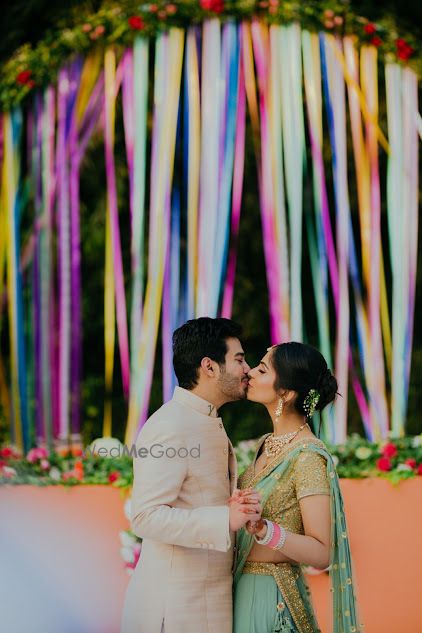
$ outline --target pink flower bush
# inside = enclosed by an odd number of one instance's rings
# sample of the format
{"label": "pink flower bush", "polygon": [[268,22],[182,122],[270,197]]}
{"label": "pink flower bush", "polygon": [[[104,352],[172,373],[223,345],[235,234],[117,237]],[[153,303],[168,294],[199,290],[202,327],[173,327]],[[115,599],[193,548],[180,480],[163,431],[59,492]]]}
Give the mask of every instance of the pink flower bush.
{"label": "pink flower bush", "polygon": [[48,453],[46,449],[42,447],[38,448],[34,448],[30,450],[27,454],[26,458],[28,462],[33,463],[34,463],[39,460],[45,459],[48,457]]}

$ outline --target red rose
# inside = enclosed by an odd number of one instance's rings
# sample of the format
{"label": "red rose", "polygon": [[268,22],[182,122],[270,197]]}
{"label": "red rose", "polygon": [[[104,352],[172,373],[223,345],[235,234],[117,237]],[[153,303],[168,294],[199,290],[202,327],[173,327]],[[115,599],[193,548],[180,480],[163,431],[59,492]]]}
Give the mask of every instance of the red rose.
{"label": "red rose", "polygon": [[132,16],[128,19],[128,23],[130,27],[134,30],[143,30],[145,26],[144,22],[140,16]]}
{"label": "red rose", "polygon": [[200,0],[200,4],[201,8],[207,11],[211,11],[217,13],[222,13],[224,10],[224,0]]}
{"label": "red rose", "polygon": [[382,41],[379,37],[376,36],[371,39],[371,44],[377,47],[381,46],[383,42]]}
{"label": "red rose", "polygon": [[422,464],[419,464],[417,467],[417,471],[416,469],[417,474],[422,476]]}
{"label": "red rose", "polygon": [[417,468],[416,467],[417,462],[416,461],[414,458],[407,458],[405,461],[405,463],[413,469]]}
{"label": "red rose", "polygon": [[30,70],[24,70],[26,71],[22,71],[17,75],[16,80],[18,84],[24,85],[28,83],[32,75],[32,71]]}
{"label": "red rose", "polygon": [[79,457],[83,455],[83,450],[80,448],[72,448],[72,456],[75,457]]}
{"label": "red rose", "polygon": [[407,61],[415,52],[415,50],[404,40],[400,38],[396,40],[397,54],[398,58],[404,61]]}
{"label": "red rose", "polygon": [[409,46],[406,46],[406,47],[399,49],[397,54],[399,59],[404,60],[402,61],[407,61],[414,53],[415,52],[413,48]]}
{"label": "red rose", "polygon": [[112,483],[118,479],[119,479],[120,475],[121,474],[117,471],[113,471],[109,474],[108,479],[108,480],[111,484]]}
{"label": "red rose", "polygon": [[364,27],[364,31],[369,35],[371,35],[375,33],[376,31],[376,26],[372,23],[366,23]]}
{"label": "red rose", "polygon": [[1,449],[0,450],[0,457],[4,458],[8,458],[13,457],[14,454],[12,449],[9,447],[5,447]]}
{"label": "red rose", "polygon": [[388,443],[383,447],[382,452],[383,457],[390,458],[397,456],[398,452],[396,445],[392,443]]}
{"label": "red rose", "polygon": [[379,471],[387,472],[392,469],[392,464],[389,458],[387,457],[382,457],[377,460],[376,465]]}

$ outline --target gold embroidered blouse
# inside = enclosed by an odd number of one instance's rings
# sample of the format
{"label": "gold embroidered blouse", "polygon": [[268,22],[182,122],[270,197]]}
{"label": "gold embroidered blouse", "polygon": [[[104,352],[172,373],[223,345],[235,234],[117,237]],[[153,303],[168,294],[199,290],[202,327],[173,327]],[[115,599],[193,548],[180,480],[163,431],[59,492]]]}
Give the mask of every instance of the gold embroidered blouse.
{"label": "gold embroidered blouse", "polygon": [[325,448],[324,443],[316,438],[309,438],[296,440],[287,445],[276,458],[270,460],[263,470],[255,475],[254,468],[258,453],[266,437],[265,436],[259,440],[254,460],[239,478],[239,488],[253,487],[276,467],[290,451],[302,444],[302,450],[294,460],[291,466],[281,478],[277,473],[273,476],[279,480],[274,487],[263,508],[262,517],[283,525],[287,530],[299,534],[304,534],[302,519],[299,500],[307,496],[319,494],[330,495],[330,488],[327,475],[326,460],[320,454],[306,449],[311,444]]}

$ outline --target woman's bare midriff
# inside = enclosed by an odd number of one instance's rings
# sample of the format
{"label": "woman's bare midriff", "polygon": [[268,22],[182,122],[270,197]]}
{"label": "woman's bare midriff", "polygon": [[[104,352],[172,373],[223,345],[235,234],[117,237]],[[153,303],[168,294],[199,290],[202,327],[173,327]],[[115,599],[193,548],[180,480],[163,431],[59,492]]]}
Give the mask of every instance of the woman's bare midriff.
{"label": "woman's bare midriff", "polygon": [[259,545],[258,543],[254,542],[254,543],[247,559],[247,561],[266,562],[275,563],[284,562],[288,562],[293,563],[296,562],[286,556],[280,552],[276,552],[273,550],[263,545]]}
{"label": "woman's bare midriff", "polygon": [[[291,559],[281,552],[278,552],[263,545],[259,545],[255,541],[247,559],[247,561],[276,563],[285,562],[295,563],[294,559]],[[256,475],[267,466],[267,458],[262,451],[255,463],[255,467],[254,471]],[[303,439],[308,438],[315,438],[314,434],[305,431],[301,436]]]}

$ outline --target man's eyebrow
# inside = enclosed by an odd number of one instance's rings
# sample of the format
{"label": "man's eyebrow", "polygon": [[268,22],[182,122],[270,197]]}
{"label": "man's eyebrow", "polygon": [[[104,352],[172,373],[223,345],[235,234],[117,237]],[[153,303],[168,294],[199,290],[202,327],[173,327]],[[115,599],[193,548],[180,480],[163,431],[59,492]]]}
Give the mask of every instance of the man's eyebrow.
{"label": "man's eyebrow", "polygon": [[261,360],[260,363],[260,364],[264,365],[265,368],[268,369],[268,367],[265,362]]}

